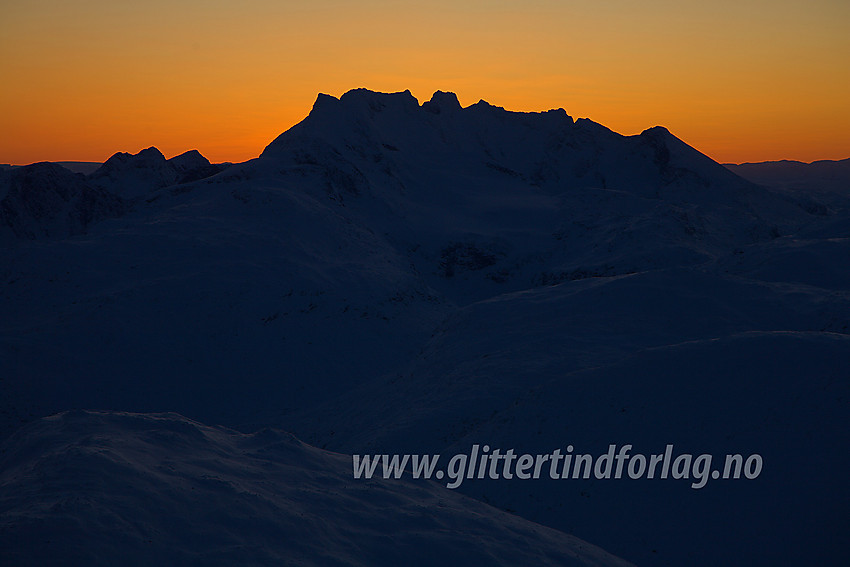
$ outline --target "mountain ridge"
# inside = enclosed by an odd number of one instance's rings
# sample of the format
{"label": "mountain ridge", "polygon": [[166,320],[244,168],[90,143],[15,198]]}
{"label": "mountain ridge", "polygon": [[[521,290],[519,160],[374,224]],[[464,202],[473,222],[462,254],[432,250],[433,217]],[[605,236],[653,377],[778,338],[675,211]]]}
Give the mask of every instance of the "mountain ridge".
{"label": "mountain ridge", "polygon": [[[569,443],[595,453],[614,443],[640,441],[647,452],[672,441],[693,451],[762,453],[764,479],[710,482],[697,492],[684,483],[465,482],[460,492],[593,543],[643,566],[828,563],[848,551],[837,527],[846,525],[846,454],[827,449],[847,445],[846,382],[850,360],[849,208],[839,192],[823,193],[765,186],[742,179],[659,127],[626,137],[584,118],[573,121],[565,112],[513,113],[482,102],[463,109],[451,93],[437,93],[421,105],[409,93],[381,94],[362,90],[338,98],[320,95],[307,118],[271,142],[260,157],[187,182],[158,150],[119,158],[97,178],[99,185],[49,164],[0,173],[0,204],[20,215],[30,236],[0,222],[0,377],[6,396],[0,397],[0,439],[44,416],[84,407],[143,414],[169,412],[251,433],[268,427],[286,430],[315,446],[345,453],[463,453],[471,442],[545,452]],[[67,215],[87,192],[121,200],[125,209],[72,230]],[[18,176],[27,176],[50,207],[44,215],[24,199]],[[207,164],[191,152],[178,161],[203,171]],[[811,469],[800,456],[815,446],[819,465]],[[64,485],[85,493],[86,474]],[[174,456],[173,446],[157,445],[154,454]],[[82,420],[83,429],[98,430],[97,420]]]}
{"label": "mountain ridge", "polygon": [[[583,145],[590,144],[598,151],[601,143],[612,155],[607,160],[620,162],[628,156],[610,146],[626,144],[626,153],[652,152],[654,164],[668,176],[663,180],[668,184],[676,182],[677,158],[689,164],[714,170],[703,175],[709,182],[716,177],[715,184],[728,184],[734,179],[714,161],[681,142],[664,127],[652,127],[636,136],[622,136],[588,119],[573,120],[563,108],[540,112],[514,112],[482,101],[462,108],[453,92],[436,91],[430,100],[420,105],[410,92],[380,93],[355,88],[338,98],[324,94],[319,96],[307,118],[272,141],[261,153],[260,158],[270,158],[284,150],[287,145],[303,143],[305,139],[320,139],[333,145],[355,147],[362,153],[366,148],[356,140],[358,132],[373,140],[382,139],[383,146],[397,149],[405,145],[391,141],[402,139],[415,151],[436,153],[440,158],[446,154],[438,140],[457,151],[483,144],[486,157],[495,162],[502,159],[524,162],[519,168],[510,164],[494,164],[526,175],[534,183],[543,184],[548,174],[528,161],[563,161],[569,163],[569,171],[556,171],[560,182],[572,177],[583,178],[596,169],[608,169],[608,177],[617,177],[614,168],[604,162],[606,157],[584,152],[581,159],[568,159],[566,153],[579,153]],[[517,140],[532,142],[536,156],[507,156],[505,145],[487,146],[494,138],[514,145],[511,153],[517,154]],[[604,170],[587,181],[608,188]],[[380,147],[370,147],[370,157],[378,160],[382,152]],[[447,118],[435,112],[443,105],[452,110]],[[620,178],[616,186],[621,188],[629,184]],[[403,123],[404,133],[392,126]]]}

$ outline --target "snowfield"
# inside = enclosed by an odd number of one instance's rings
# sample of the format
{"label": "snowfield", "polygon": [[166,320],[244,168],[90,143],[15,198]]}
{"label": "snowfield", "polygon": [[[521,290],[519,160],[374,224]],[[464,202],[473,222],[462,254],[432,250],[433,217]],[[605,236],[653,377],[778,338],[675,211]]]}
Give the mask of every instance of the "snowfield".
{"label": "snowfield", "polygon": [[268,429],[249,434],[201,425],[176,414],[142,414],[74,411],[58,414],[27,426],[7,442],[2,459],[2,526],[0,544],[5,564],[102,565],[340,565],[344,566],[465,564],[514,565],[519,564],[622,567],[631,565],[579,539],[511,515],[433,484],[406,480],[360,482],[351,479],[351,458],[305,445],[291,435]]}
{"label": "snowfield", "polygon": [[[673,566],[842,564],[849,555],[850,491],[845,480],[850,442],[850,188],[843,163],[719,165],[659,126],[628,137],[560,110],[515,114],[482,101],[463,109],[453,94],[439,92],[422,105],[408,92],[387,94],[358,89],[337,98],[320,94],[309,116],[269,144],[258,158],[241,164],[212,164],[194,151],[167,160],[156,148],[114,156],[88,176],[48,163],[0,171],[0,562],[6,564],[193,564],[394,565],[398,564],[621,565]],[[668,443],[694,454],[760,453],[765,469],[756,480],[712,480],[699,490],[673,480],[466,481],[454,492],[433,481],[353,480],[350,455],[364,453],[460,454],[476,443],[544,454],[572,443],[581,452],[604,453],[610,444],[634,444],[636,452],[660,453]]]}

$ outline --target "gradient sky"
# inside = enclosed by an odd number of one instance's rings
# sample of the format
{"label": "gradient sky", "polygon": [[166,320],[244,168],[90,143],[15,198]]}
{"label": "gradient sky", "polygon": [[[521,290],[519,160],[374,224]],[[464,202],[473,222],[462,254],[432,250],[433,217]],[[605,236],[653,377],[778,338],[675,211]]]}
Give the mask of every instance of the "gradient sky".
{"label": "gradient sky", "polygon": [[0,163],[20,164],[46,160],[103,161],[116,151],[134,152],[154,144],[169,157],[195,147],[213,161],[241,161],[257,156],[272,139],[307,115],[319,91],[338,96],[357,86],[383,91],[411,90],[422,103],[437,89],[455,91],[465,106],[483,99],[511,110],[530,111],[561,107],[574,117],[588,117],[626,135],[660,124],[719,162],[850,158],[850,0],[717,0],[711,1],[659,0],[393,1],[184,0],[129,2],[36,0],[4,1],[0,5]]}

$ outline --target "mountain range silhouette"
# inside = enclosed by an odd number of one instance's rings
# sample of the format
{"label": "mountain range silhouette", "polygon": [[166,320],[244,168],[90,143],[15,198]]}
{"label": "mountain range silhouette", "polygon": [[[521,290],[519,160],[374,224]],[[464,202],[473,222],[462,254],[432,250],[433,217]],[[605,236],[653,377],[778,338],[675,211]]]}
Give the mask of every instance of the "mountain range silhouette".
{"label": "mountain range silhouette", "polygon": [[[422,105],[409,91],[387,94],[358,89],[338,97],[319,95],[308,117],[273,140],[255,160],[215,165],[194,150],[167,160],[157,148],[116,154],[87,176],[48,162],[0,171],[0,434],[0,559],[23,565],[61,560],[107,564],[126,559],[264,565],[291,556],[306,564],[448,563],[586,565],[835,565],[850,552],[846,539],[850,493],[846,485],[850,354],[849,192],[832,161],[792,180],[773,166],[721,166],[660,126],[629,137],[560,109],[534,113],[511,112],[483,101],[463,108],[454,93],[438,91]],[[690,454],[761,454],[765,467],[759,479],[710,481],[697,491],[684,480],[469,481],[456,491],[426,481],[355,481],[351,476],[351,454],[455,454],[484,443],[533,455],[574,444],[577,451],[604,454],[610,444],[634,444],[634,452],[660,453],[668,443]]]}

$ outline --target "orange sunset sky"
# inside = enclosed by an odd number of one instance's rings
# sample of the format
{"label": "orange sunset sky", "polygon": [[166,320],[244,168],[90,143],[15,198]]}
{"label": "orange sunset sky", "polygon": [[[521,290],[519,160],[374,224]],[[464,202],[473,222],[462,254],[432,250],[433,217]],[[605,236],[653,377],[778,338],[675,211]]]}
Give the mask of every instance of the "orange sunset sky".
{"label": "orange sunset sky", "polygon": [[656,0],[396,1],[182,0],[133,2],[31,0],[0,3],[0,163],[22,164],[46,160],[103,161],[116,151],[134,152],[154,144],[169,157],[195,147],[213,161],[241,161],[257,156],[272,139],[307,115],[319,91],[337,96],[357,86],[382,91],[410,90],[423,103],[436,89],[456,91],[464,107],[482,98],[506,109],[528,111],[561,107],[574,117],[588,117],[626,135],[660,124],[720,162],[850,158],[850,3],[846,0],[717,0],[706,2]]}

